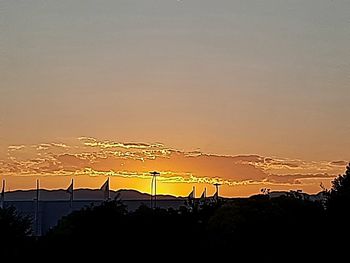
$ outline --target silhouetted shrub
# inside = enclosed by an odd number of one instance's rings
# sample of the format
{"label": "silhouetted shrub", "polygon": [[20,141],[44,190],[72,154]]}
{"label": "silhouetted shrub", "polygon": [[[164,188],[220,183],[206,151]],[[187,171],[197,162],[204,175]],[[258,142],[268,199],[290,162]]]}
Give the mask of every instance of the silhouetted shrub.
{"label": "silhouetted shrub", "polygon": [[30,241],[29,238],[32,233],[31,226],[31,219],[18,213],[14,207],[7,207],[9,208],[0,209],[0,247],[2,252],[3,250],[2,256],[6,255],[10,255],[13,257],[17,256],[16,252],[22,251]]}

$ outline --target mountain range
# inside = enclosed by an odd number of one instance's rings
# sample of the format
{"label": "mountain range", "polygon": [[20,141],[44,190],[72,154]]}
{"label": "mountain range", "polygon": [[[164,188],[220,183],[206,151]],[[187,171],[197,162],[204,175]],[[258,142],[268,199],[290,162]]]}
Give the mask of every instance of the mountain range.
{"label": "mountain range", "polygon": [[[146,193],[142,193],[138,191],[134,190],[125,189],[121,189],[116,191],[110,190],[110,196],[113,200],[118,194],[121,200],[150,200],[150,195]],[[74,200],[104,200],[105,196],[103,191],[96,189],[75,189],[74,192]],[[62,189],[56,190],[51,190],[41,189],[39,193],[39,199],[43,201],[50,200],[70,200],[70,195],[67,191]],[[36,190],[15,190],[17,191],[5,192],[5,200],[10,201],[17,201],[34,200],[36,197]],[[157,199],[162,200],[166,199],[167,200],[177,199],[179,198],[174,196],[168,195],[157,195]]]}
{"label": "mountain range", "polygon": [[[150,195],[146,193],[142,193],[136,190],[128,189],[123,189],[115,191],[110,189],[110,196],[112,200],[118,195],[121,200],[150,200]],[[101,200],[105,199],[104,191],[97,189],[75,189],[74,192],[74,200]],[[36,190],[16,190],[16,191],[5,192],[5,200],[10,201],[25,201],[34,200],[36,197]],[[39,199],[43,201],[54,200],[70,200],[70,195],[67,191],[63,189],[55,190],[51,190],[41,189],[39,195]],[[314,201],[321,200],[325,198],[323,193],[321,192],[317,194],[310,194],[293,191],[288,192],[286,191],[276,191],[269,193],[270,198],[278,197],[283,195],[292,194],[300,196],[304,199],[308,199]],[[170,195],[157,195],[157,200],[167,200],[186,199],[186,197],[177,197]]]}

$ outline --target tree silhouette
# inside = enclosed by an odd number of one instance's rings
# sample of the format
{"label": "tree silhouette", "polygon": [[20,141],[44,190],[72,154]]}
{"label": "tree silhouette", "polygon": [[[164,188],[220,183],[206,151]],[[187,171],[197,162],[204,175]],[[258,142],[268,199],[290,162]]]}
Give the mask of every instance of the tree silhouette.
{"label": "tree silhouette", "polygon": [[[248,198],[237,199],[226,203],[214,213],[209,222],[208,227],[209,234],[211,235],[212,245],[219,249],[226,249],[235,251],[245,257],[250,256],[255,257],[250,253],[251,249],[265,257],[267,255],[271,256],[280,253],[288,253],[292,247],[298,244],[298,252],[302,253],[302,248],[310,247],[309,239],[316,238],[319,234],[319,227],[322,227],[324,210],[321,204],[300,198],[293,195],[287,195],[271,198],[265,195],[258,195]],[[267,253],[271,248],[273,245],[274,253]]]}
{"label": "tree silhouette", "polygon": [[349,211],[350,213],[350,163],[347,167],[344,175],[340,175],[332,181],[332,187],[328,194],[327,209],[328,212],[331,217],[346,219],[350,218]]}
{"label": "tree silhouette", "polygon": [[[337,256],[339,259],[344,257],[348,248],[348,243],[347,241],[350,234],[349,219],[350,221],[350,163],[346,168],[345,174],[339,176],[332,181],[332,188],[328,191],[326,193],[328,197],[326,201],[327,223],[325,227],[325,236],[324,240],[327,242],[327,246],[329,251],[339,251],[339,253],[332,253],[332,261],[336,261]],[[345,252],[345,253],[340,253],[340,251]]]}
{"label": "tree silhouette", "polygon": [[114,234],[112,226],[114,225],[118,225],[122,227],[125,223],[125,216],[127,212],[126,208],[117,196],[114,200],[104,202],[98,206],[89,206],[79,211],[75,211],[67,216],[64,217],[59,221],[57,226],[48,232],[47,236],[44,241],[44,245],[45,245],[51,242],[53,246],[59,246],[64,245],[68,247],[72,244],[83,246],[85,245],[89,245],[89,242],[95,242],[95,240],[100,240],[94,245],[102,245],[106,242],[108,238]]}
{"label": "tree silhouette", "polygon": [[16,256],[13,252],[20,251],[24,248],[28,239],[32,232],[31,227],[31,219],[18,213],[14,207],[7,207],[9,208],[0,209],[0,247],[6,252],[10,254],[14,254]]}
{"label": "tree silhouette", "polygon": [[[304,253],[312,253],[311,246],[315,241],[321,240],[323,233],[319,231],[325,227],[324,208],[321,203],[302,198],[295,194],[287,194],[283,196],[272,198],[268,195],[263,194],[245,198],[226,199],[219,203],[209,203],[193,210],[183,206],[178,209],[152,209],[144,204],[134,211],[127,211],[121,200],[107,201],[98,206],[92,206],[76,211],[65,217],[44,237],[40,238],[39,243],[40,253],[50,256],[58,251],[80,256],[87,253],[100,255],[104,251],[108,251],[125,254],[128,250],[135,251],[127,256],[149,255],[150,251],[169,251],[172,258],[177,254],[182,257],[184,251],[202,251],[204,256],[210,251],[233,251],[235,258],[245,258],[261,256],[263,260],[268,260],[277,255],[291,253],[291,248],[297,246],[298,250],[293,250],[293,255],[298,256]],[[251,253],[252,249],[256,253]]]}

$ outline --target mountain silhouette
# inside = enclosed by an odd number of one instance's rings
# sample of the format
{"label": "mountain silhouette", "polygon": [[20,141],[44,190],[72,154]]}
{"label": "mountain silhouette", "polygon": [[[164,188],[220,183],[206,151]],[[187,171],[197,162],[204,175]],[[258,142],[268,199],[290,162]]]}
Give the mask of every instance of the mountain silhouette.
{"label": "mountain silhouette", "polygon": [[[142,193],[136,190],[123,189],[115,191],[110,190],[110,196],[112,199],[119,194],[121,200],[150,200],[150,195],[146,193]],[[104,200],[104,194],[102,190],[96,189],[75,189],[74,192],[74,200]],[[70,195],[67,191],[63,189],[56,190],[52,190],[40,189],[40,200],[44,201],[53,200],[69,200]],[[34,200],[36,196],[36,190],[15,190],[17,191],[6,192],[5,197],[6,201],[15,201]],[[157,200],[168,200],[177,199],[179,198],[171,195],[157,195]]]}

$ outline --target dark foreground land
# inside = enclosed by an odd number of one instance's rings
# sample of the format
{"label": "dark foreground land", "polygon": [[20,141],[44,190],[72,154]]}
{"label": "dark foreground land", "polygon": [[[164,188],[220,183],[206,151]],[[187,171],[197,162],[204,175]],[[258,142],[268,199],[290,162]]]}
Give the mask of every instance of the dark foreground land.
{"label": "dark foreground land", "polygon": [[128,259],[135,257],[158,258],[166,255],[169,260],[192,258],[201,258],[228,257],[229,261],[255,259],[265,262],[276,258],[287,262],[333,258],[346,258],[350,232],[350,166],[345,173],[334,180],[332,189],[325,192],[327,199],[323,201],[310,201],[296,194],[273,198],[264,194],[242,199],[226,200],[220,199],[214,203],[207,203],[203,201],[193,202],[178,209],[151,209],[143,205],[133,212],[128,211],[118,198],[112,201],[105,202],[98,206],[92,206],[76,211],[61,219],[56,227],[40,238],[31,236],[30,220],[17,214],[14,208],[0,209],[1,254],[5,257],[31,259],[39,256],[60,259],[71,257],[94,256],[115,258],[127,255]]}

